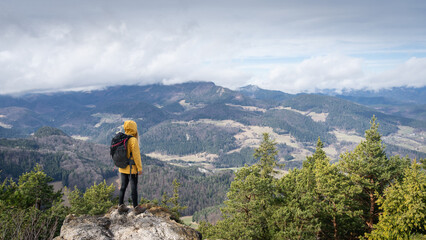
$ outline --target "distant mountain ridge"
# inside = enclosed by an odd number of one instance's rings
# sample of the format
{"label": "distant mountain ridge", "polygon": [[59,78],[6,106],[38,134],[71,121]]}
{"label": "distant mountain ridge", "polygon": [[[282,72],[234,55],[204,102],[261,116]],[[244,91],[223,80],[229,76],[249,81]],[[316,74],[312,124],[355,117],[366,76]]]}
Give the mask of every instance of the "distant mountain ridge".
{"label": "distant mountain ridge", "polygon": [[[333,162],[338,159],[340,153],[351,150],[360,143],[373,115],[378,118],[379,128],[388,153],[392,155],[398,154],[418,159],[426,157],[426,123],[420,119],[406,117],[400,109],[397,115],[387,114],[384,107],[402,109],[407,105],[372,105],[357,103],[341,97],[322,94],[290,94],[248,86],[235,91],[207,82],[191,82],[173,85],[117,86],[89,92],[64,92],[44,94],[31,94],[19,97],[0,96],[0,178],[16,177],[32,168],[36,163],[40,163],[47,174],[71,188],[75,185],[83,189],[104,179],[117,185],[117,174],[109,155],[108,144],[115,133],[122,130],[123,120],[132,119],[138,123],[144,173],[141,178],[140,193],[143,197],[160,199],[163,193],[172,191],[171,183],[175,177],[182,185],[181,194],[183,204],[190,206],[184,214],[191,214],[203,208],[223,202],[233,176],[232,170],[246,164],[251,165],[257,161],[253,156],[254,149],[258,147],[265,132],[270,134],[277,144],[279,162],[284,164],[287,169],[300,167],[304,159],[313,153],[318,136],[325,145],[324,149]],[[408,112],[417,116],[425,112],[420,109],[420,113]]]}
{"label": "distant mountain ridge", "polygon": [[[384,113],[401,117],[413,118],[422,121],[426,121],[426,87],[415,88],[413,87],[392,87],[394,88],[375,90],[350,90],[338,91],[334,89],[325,89],[310,95],[323,95],[335,97],[347,100],[367,106],[371,107]],[[284,93],[279,91],[267,90],[262,89],[254,85],[248,85],[237,90],[252,98],[263,99],[287,100],[297,95],[303,95],[303,93],[294,95]]]}
{"label": "distant mountain ridge", "polygon": [[334,96],[344,97],[356,99],[364,99],[362,98],[371,99],[378,99],[376,100],[382,99],[386,101],[396,102],[404,104],[405,103],[426,104],[426,86],[418,88],[410,87],[395,87],[387,89],[373,90],[350,90],[344,91],[340,93],[332,90],[326,90],[322,92],[327,95]]}
{"label": "distant mountain ridge", "polygon": [[383,89],[376,91],[367,90],[347,91],[342,93],[330,92],[327,94],[369,106],[385,113],[397,116],[412,118],[424,121],[426,121],[426,87],[417,88],[409,87],[396,87],[388,89]]}
{"label": "distant mountain ridge", "polygon": [[[298,166],[305,157],[311,153],[318,136],[323,140],[333,158],[337,158],[339,153],[354,146],[362,137],[373,114],[377,117],[380,124],[380,130],[389,146],[398,146],[394,152],[421,157],[426,153],[424,135],[426,124],[421,120],[386,114],[382,111],[338,97],[315,94],[302,94],[292,95],[277,91],[264,90],[254,86],[247,86],[235,91],[207,82],[189,82],[175,85],[117,86],[89,92],[71,92],[27,95],[20,97],[0,96],[0,137],[27,137],[43,125],[58,128],[73,138],[84,139],[97,143],[108,144],[113,134],[122,129],[122,123],[127,119],[133,119],[138,123],[143,152],[151,156],[181,164],[199,163],[206,167],[231,167],[254,162],[252,151],[260,141],[262,132],[267,132],[277,139],[279,150],[279,158],[286,162],[287,167]],[[412,140],[417,144],[408,144]],[[404,141],[396,141],[399,137]]]}
{"label": "distant mountain ridge", "polygon": [[291,98],[295,96],[295,95],[290,94],[279,91],[273,90],[268,90],[262,89],[257,86],[253,85],[247,85],[236,90],[252,98],[263,100],[278,101],[283,101]]}

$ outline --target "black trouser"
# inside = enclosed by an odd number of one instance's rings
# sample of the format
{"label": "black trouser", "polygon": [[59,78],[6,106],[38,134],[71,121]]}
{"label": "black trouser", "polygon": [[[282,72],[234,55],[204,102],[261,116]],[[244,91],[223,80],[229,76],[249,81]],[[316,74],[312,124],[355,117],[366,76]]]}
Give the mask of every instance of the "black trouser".
{"label": "black trouser", "polygon": [[131,192],[132,199],[133,205],[133,207],[136,207],[138,204],[138,195],[137,191],[138,175],[136,174],[130,174],[132,175],[121,173],[121,177],[120,175],[121,181],[121,185],[119,197],[119,205],[124,204],[124,196],[129,182],[129,178],[130,176]]}

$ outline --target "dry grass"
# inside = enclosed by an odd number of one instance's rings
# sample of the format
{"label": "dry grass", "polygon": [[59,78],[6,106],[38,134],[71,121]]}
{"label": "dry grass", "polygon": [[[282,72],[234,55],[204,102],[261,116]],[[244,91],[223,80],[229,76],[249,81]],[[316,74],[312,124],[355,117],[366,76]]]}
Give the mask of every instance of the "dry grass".
{"label": "dry grass", "polygon": [[359,143],[364,140],[366,139],[358,135],[353,131],[348,131],[339,129],[335,129],[337,130],[332,131],[332,135],[333,133],[336,137],[338,142],[347,141],[345,142],[350,142]]}
{"label": "dry grass", "polygon": [[295,158],[291,161],[303,161],[305,160],[307,156],[309,156],[313,154],[314,153],[308,150],[303,148],[300,148],[296,150],[297,151],[290,154]]}
{"label": "dry grass", "polygon": [[325,122],[328,115],[328,113],[319,113],[311,112],[306,115],[309,116],[315,121],[318,122]]}
{"label": "dry grass", "polygon": [[100,118],[100,121],[93,127],[98,128],[103,124],[106,123],[120,123],[124,122],[124,118],[122,118],[122,115],[118,114],[100,113],[95,113],[97,114],[92,114],[93,117],[97,117]]}
{"label": "dry grass", "polygon": [[212,154],[205,152],[189,155],[182,156],[174,155],[170,155],[157,152],[153,152],[151,153],[145,154],[150,157],[160,159],[158,160],[166,161],[179,160],[187,162],[213,162],[218,158],[218,154]]}
{"label": "dry grass", "polygon": [[264,112],[268,111],[266,109],[253,106],[246,106],[238,105],[230,104],[226,104],[227,106],[238,107],[244,109],[242,110],[251,111]]}
{"label": "dry grass", "polygon": [[263,133],[268,133],[271,138],[275,139],[275,142],[279,144],[286,144],[292,147],[298,148],[299,146],[295,138],[288,134],[282,135],[275,133],[271,127],[251,126],[244,126],[240,128],[242,132],[235,135],[236,140],[238,145],[242,148],[246,147],[250,147],[255,148],[259,146],[263,138]]}
{"label": "dry grass", "polygon": [[190,110],[200,108],[206,106],[203,104],[199,104],[193,105],[195,104],[188,103],[184,100],[180,100],[182,101],[179,101],[179,104],[186,110]]}
{"label": "dry grass", "polygon": [[[297,142],[295,138],[288,134],[282,135],[275,133],[271,127],[251,126],[247,126],[238,122],[231,120],[220,120],[220,121],[208,119],[201,119],[197,121],[191,121],[187,122],[179,121],[173,122],[180,124],[199,124],[197,123],[212,124],[221,127],[227,127],[238,128],[242,131],[235,135],[237,142],[236,142],[239,147],[238,149],[230,151],[229,153],[236,152],[240,151],[243,148],[248,147],[255,148],[259,146],[263,138],[263,133],[268,133],[279,145],[284,143],[292,147],[299,148],[300,146]],[[179,156],[173,156],[174,159]]]}
{"label": "dry grass", "polygon": [[417,130],[411,127],[405,126],[398,126],[399,129],[397,133],[387,136],[383,137],[383,140],[387,143],[403,147],[408,149],[426,153],[426,132],[424,131]]}
{"label": "dry grass", "polygon": [[199,226],[199,224],[195,222],[192,221],[192,216],[184,216],[180,218],[184,224],[192,228],[197,229]]}
{"label": "dry grass", "polygon": [[0,122],[0,127],[8,129],[10,129],[14,126],[1,122]]}
{"label": "dry grass", "polygon": [[90,139],[89,137],[85,136],[76,135],[72,135],[71,137],[78,140],[86,141]]}
{"label": "dry grass", "polygon": [[[200,123],[209,124],[213,124],[220,127],[227,127],[238,128],[242,131],[234,135],[238,148],[227,153],[239,152],[242,148],[257,148],[260,144],[263,137],[263,133],[267,133],[279,144],[285,144],[297,149],[290,154],[294,157],[293,161],[303,161],[308,156],[314,153],[304,148],[303,143],[299,143],[295,138],[288,134],[277,134],[271,127],[257,126],[247,126],[232,120],[225,120],[219,121],[208,119],[202,119],[197,121],[183,122],[178,122],[182,124],[196,124]],[[426,132],[417,130],[410,127],[401,126],[398,132],[389,136],[383,137],[383,140],[387,143],[422,152],[426,152]],[[354,131],[350,131],[339,129],[335,129],[330,133],[336,136],[338,142],[323,149],[330,158],[334,159],[338,158],[339,154],[347,150],[352,151],[355,146],[365,139]],[[212,170],[215,167],[209,163],[214,162],[219,156],[215,154],[210,154],[206,152],[202,153],[184,156],[170,155],[154,152],[147,155],[164,161],[179,160],[187,162],[196,162],[202,164],[209,164],[204,168]],[[303,114],[308,115],[317,121],[321,121],[325,119],[327,115],[326,113],[310,113],[292,109],[280,107],[280,108],[299,112]],[[236,167],[231,170],[236,170]]]}
{"label": "dry grass", "polygon": [[331,146],[328,146],[322,149],[326,152],[327,156],[331,157],[332,158],[336,158],[339,154],[339,153],[333,145],[329,145]]}
{"label": "dry grass", "polygon": [[[277,144],[285,144],[291,147],[298,149],[296,153],[292,154],[298,160],[304,160],[308,154],[312,154],[310,151],[303,149],[303,145],[300,143],[293,137],[289,134],[284,134],[282,135],[275,132],[272,127],[256,126],[247,126],[232,120],[222,120],[220,121],[208,119],[200,119],[202,120],[185,122],[180,121],[173,123],[186,124],[196,124],[200,123],[209,124],[213,124],[220,127],[227,127],[238,128],[242,131],[234,135],[238,148],[228,152],[228,154],[241,151],[244,148],[258,148],[263,138],[263,133],[268,133],[272,139],[274,139]],[[219,157],[215,154],[202,153],[191,155],[181,156],[169,155],[157,152],[153,152],[146,155],[165,161],[178,160],[194,162],[210,162],[214,161]]]}
{"label": "dry grass", "polygon": [[307,116],[311,117],[312,120],[318,122],[325,122],[328,115],[328,113],[318,113],[310,111],[303,111],[295,109],[293,109],[290,107],[281,107],[283,106],[275,108],[275,109],[279,109],[293,111],[301,114]]}

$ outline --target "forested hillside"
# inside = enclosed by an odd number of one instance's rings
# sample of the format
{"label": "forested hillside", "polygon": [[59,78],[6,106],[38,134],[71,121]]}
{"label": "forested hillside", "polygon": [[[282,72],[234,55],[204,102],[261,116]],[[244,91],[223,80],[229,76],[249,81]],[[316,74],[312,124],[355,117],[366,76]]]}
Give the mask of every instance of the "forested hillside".
{"label": "forested hillside", "polygon": [[192,167],[186,168],[178,167],[147,157],[143,159],[143,174],[140,182],[138,191],[141,197],[152,200],[154,199],[161,200],[163,194],[172,195],[173,191],[173,180],[176,179],[180,184],[179,192],[180,196],[180,203],[188,208],[182,211],[182,215],[191,215],[195,212],[211,206],[217,205],[223,202],[226,197],[226,193],[234,176],[233,171],[227,170],[217,172],[213,172],[197,167]]}
{"label": "forested hillside", "polygon": [[363,131],[368,128],[369,119],[374,115],[379,119],[387,154],[400,155],[418,159],[426,157],[426,123],[420,120],[386,114],[375,109],[336,97],[314,94],[303,94],[293,95],[275,91],[264,90],[253,86],[234,91],[208,82],[194,82],[174,85],[118,86],[87,92],[67,92],[44,94],[31,94],[17,97],[1,96],[0,107],[0,178],[12,177],[16,180],[19,175],[28,171],[39,163],[50,177],[68,187],[78,186],[82,190],[104,179],[116,184],[117,172],[110,161],[108,145],[116,132],[121,131],[124,120],[131,119],[137,122],[146,173],[140,186],[141,196],[149,199],[160,198],[164,191],[170,193],[173,179],[177,179],[182,185],[182,203],[190,207],[183,213],[190,214],[203,208],[221,204],[233,175],[227,168],[234,170],[242,167],[246,164],[251,165],[257,161],[253,156],[254,150],[260,145],[263,133],[268,133],[276,142],[278,163],[285,165],[285,170],[302,168],[304,159],[315,152],[315,142],[320,136],[325,151],[332,162],[337,162],[341,153],[354,149],[364,138]]}
{"label": "forested hillside", "polygon": [[15,179],[23,173],[27,172],[34,168],[37,164],[43,165],[43,170],[56,181],[61,181],[64,186],[77,186],[84,189],[95,182],[99,182],[105,179],[116,175],[113,170],[107,146],[76,140],[68,136],[60,130],[47,127],[42,127],[32,137],[25,139],[0,139],[0,162],[2,172],[0,176],[1,181],[10,176]]}
{"label": "forested hillside", "polygon": [[[106,179],[110,182],[114,182],[117,191],[118,169],[114,167],[107,146],[73,139],[61,131],[50,127],[43,127],[38,130],[33,137],[25,139],[0,139],[0,182],[10,177],[17,180],[20,175],[30,171],[38,164],[42,167],[43,171],[55,181],[61,181],[62,185],[72,189],[76,186],[83,191],[93,185],[94,182],[99,183]],[[225,194],[233,177],[232,171],[226,170],[215,172],[198,167],[185,167],[174,166],[143,155],[142,160],[144,172],[139,185],[139,195],[144,198],[161,200],[163,193],[171,195],[173,190],[172,182],[175,178],[181,185],[181,203],[189,207],[182,213],[189,215],[198,210],[221,203],[225,198]]]}
{"label": "forested hillside", "polygon": [[266,90],[253,86],[248,86],[235,91],[207,82],[192,82],[175,85],[119,86],[87,92],[62,92],[46,94],[31,94],[18,97],[1,96],[0,111],[0,137],[9,138],[25,138],[44,125],[60,129],[73,138],[101,144],[108,144],[114,133],[121,130],[124,120],[131,119],[137,122],[141,138],[141,148],[146,155],[168,161],[183,161],[189,164],[196,162],[201,166],[220,167],[241,167],[245,163],[253,163],[252,159],[247,157],[259,142],[263,132],[267,132],[277,139],[280,162],[286,162],[287,168],[300,167],[305,156],[314,152],[316,139],[320,136],[325,145],[325,150],[333,160],[338,160],[338,153],[353,148],[363,135],[363,131],[368,125],[368,121],[374,114],[380,121],[385,143],[391,146],[392,153],[408,154],[412,157],[423,157],[426,153],[426,124],[423,120],[389,115],[376,109],[336,97],[314,94],[304,94],[292,95],[277,91]]}
{"label": "forested hillside", "polygon": [[[206,239],[350,239],[424,239],[426,235],[426,215],[424,210],[426,206],[426,160],[421,158],[420,163],[413,159],[387,155],[378,128],[378,122],[373,118],[369,129],[365,131],[365,140],[361,141],[353,150],[343,153],[337,163],[331,164],[324,150],[322,141],[318,139],[314,154],[306,157],[301,168],[292,170],[284,176],[276,178],[276,168],[278,164],[276,143],[265,133],[262,143],[254,152],[258,162],[251,166],[246,166],[237,171],[221,211],[223,218],[214,224],[201,222],[200,229]],[[194,214],[194,219],[210,219],[208,214],[217,215],[215,208],[210,208]]]}
{"label": "forested hillside", "polygon": [[334,96],[364,105],[371,107],[384,113],[402,117],[406,117],[419,120],[426,121],[426,98],[424,97],[426,94],[426,87],[417,88],[409,87],[395,87],[390,89],[370,90],[349,90],[338,93],[332,90],[322,91],[324,95]]}

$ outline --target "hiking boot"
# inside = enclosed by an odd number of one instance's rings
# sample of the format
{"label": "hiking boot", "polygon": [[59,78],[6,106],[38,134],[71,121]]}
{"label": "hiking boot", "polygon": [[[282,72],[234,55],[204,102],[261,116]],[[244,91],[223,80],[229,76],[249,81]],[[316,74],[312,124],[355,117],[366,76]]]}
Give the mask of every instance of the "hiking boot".
{"label": "hiking boot", "polygon": [[133,211],[134,211],[135,215],[137,215],[145,212],[147,209],[146,207],[142,207],[139,205],[135,207]]}
{"label": "hiking boot", "polygon": [[129,209],[126,205],[122,204],[120,205],[119,205],[118,209],[118,213],[121,214],[127,212],[128,212]]}

